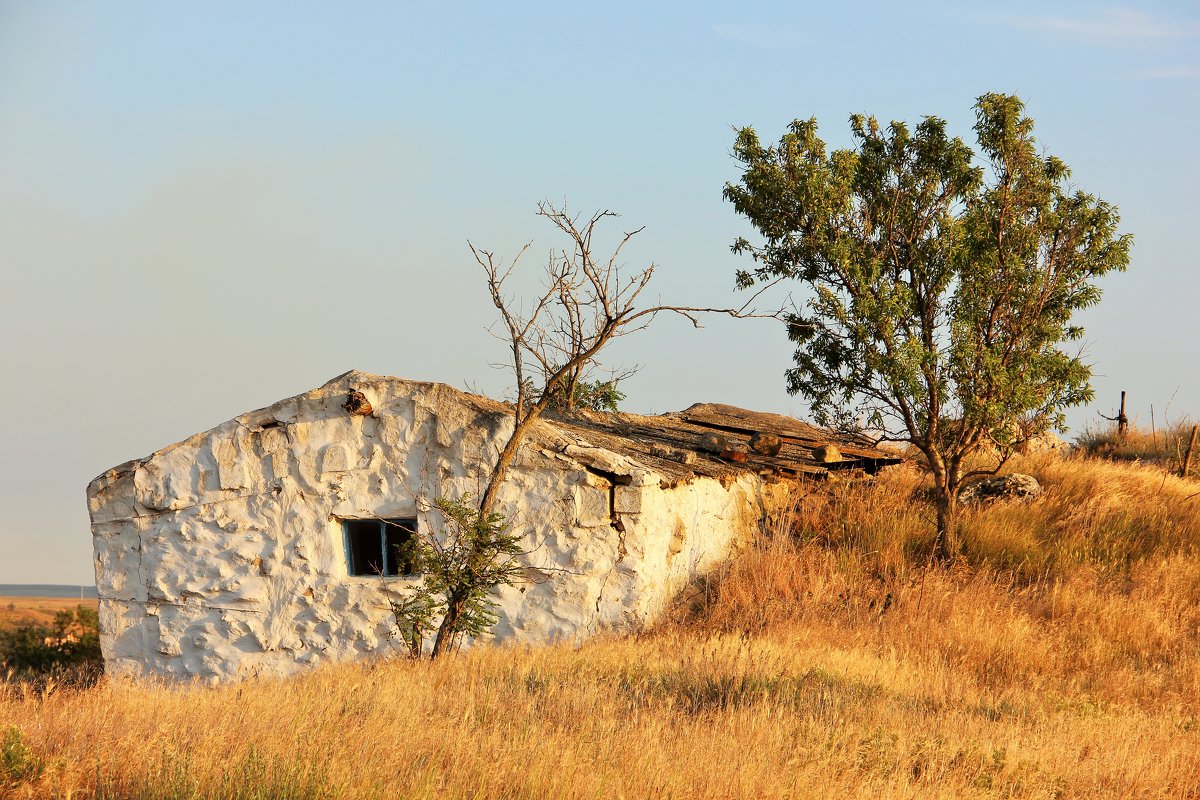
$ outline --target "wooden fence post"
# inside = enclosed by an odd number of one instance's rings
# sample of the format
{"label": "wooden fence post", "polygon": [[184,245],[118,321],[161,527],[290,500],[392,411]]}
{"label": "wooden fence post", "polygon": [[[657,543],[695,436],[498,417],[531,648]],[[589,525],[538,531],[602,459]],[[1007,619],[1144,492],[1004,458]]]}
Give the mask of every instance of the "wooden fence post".
{"label": "wooden fence post", "polygon": [[1180,472],[1180,476],[1186,478],[1189,472],[1192,455],[1197,440],[1197,436],[1199,425],[1193,424],[1191,432],[1190,440],[1184,455],[1183,461]]}
{"label": "wooden fence post", "polygon": [[1126,438],[1128,430],[1128,419],[1125,412],[1126,396],[1126,391],[1122,390],[1121,395],[1120,407],[1117,419],[1118,423],[1118,434],[1122,440]]}

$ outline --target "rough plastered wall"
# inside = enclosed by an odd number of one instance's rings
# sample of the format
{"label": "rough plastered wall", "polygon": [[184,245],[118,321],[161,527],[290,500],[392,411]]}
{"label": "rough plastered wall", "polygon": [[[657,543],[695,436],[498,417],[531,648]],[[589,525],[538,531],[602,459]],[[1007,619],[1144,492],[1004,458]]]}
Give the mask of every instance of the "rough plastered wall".
{"label": "rough plastered wall", "polygon": [[[351,372],[311,392],[246,415],[101,475],[88,488],[100,602],[101,644],[110,673],[224,681],[256,674],[287,674],[318,663],[384,654],[396,647],[386,593],[404,594],[420,579],[348,576],[341,519],[360,517],[416,517],[421,528],[437,533],[443,524],[431,500],[479,493],[513,419],[498,405],[439,384],[418,383]],[[602,630],[630,630],[651,621],[690,579],[711,568],[757,526],[763,514],[763,485],[750,474],[727,484],[704,478],[670,487],[657,472],[543,424],[528,442],[502,490],[499,508],[526,536],[528,581],[501,590],[496,640],[530,642],[577,640]],[[351,387],[366,394],[375,410],[372,416],[353,416],[341,407]]]}

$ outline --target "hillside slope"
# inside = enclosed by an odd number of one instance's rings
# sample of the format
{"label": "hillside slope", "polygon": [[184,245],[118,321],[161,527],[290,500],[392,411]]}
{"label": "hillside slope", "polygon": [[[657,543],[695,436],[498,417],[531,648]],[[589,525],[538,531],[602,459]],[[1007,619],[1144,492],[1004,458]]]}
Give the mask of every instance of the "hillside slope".
{"label": "hillside slope", "polygon": [[966,561],[947,569],[924,563],[932,522],[917,472],[897,467],[872,486],[840,484],[797,496],[794,512],[763,542],[681,602],[671,621],[639,636],[572,647],[484,648],[435,663],[398,660],[323,669],[290,681],[257,681],[225,688],[148,688],[116,683],[34,696],[11,684],[0,693],[0,729],[17,761],[38,769],[8,772],[10,796],[199,797],[704,798],[751,797],[1199,797],[1200,774],[1200,484],[1136,465],[1046,457],[1012,465],[1037,476],[1049,491],[1042,501],[969,512],[965,520]]}

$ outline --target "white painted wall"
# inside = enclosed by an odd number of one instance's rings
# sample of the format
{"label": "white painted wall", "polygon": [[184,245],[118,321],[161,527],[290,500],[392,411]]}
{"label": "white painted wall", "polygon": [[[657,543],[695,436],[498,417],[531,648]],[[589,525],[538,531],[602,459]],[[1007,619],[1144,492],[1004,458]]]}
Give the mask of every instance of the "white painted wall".
{"label": "white painted wall", "polygon": [[[315,390],[241,417],[99,476],[88,488],[100,602],[101,644],[110,674],[224,681],[256,674],[288,674],[319,663],[387,654],[396,647],[386,591],[404,592],[416,579],[348,576],[340,519],[350,517],[417,517],[419,526],[437,532],[442,524],[432,499],[481,493],[497,451],[512,428],[512,419],[499,404],[443,386],[350,372]],[[501,492],[498,508],[524,533],[532,582],[500,589],[495,640],[526,642],[577,640],[604,630],[631,630],[651,622],[687,582],[720,562],[757,527],[762,515],[762,484],[747,474],[726,485],[704,477],[666,489],[662,476],[636,462],[541,423],[521,453]],[[351,416],[341,407],[351,387],[368,395],[375,415]],[[629,485],[616,487],[611,510],[609,482],[587,468],[628,477]]]}

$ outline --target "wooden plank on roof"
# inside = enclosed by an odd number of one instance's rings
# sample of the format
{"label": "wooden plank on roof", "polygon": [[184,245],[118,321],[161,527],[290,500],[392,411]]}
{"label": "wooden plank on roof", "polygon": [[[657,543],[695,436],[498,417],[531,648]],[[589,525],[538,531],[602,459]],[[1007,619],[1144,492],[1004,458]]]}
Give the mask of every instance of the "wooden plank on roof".
{"label": "wooden plank on roof", "polygon": [[754,412],[723,404],[697,404],[680,413],[680,417],[695,424],[723,427],[748,433],[759,432],[769,432],[794,438],[815,441],[827,440],[829,436],[828,432],[787,416],[763,412]]}
{"label": "wooden plank on roof", "polygon": [[823,443],[835,442],[843,455],[854,458],[895,461],[896,455],[875,449],[865,437],[859,436],[838,435],[783,415],[751,411],[721,404],[698,404],[680,413],[682,418],[695,424],[748,434],[759,432],[773,433],[802,447],[809,447]]}
{"label": "wooden plank on roof", "polygon": [[[782,475],[819,477],[827,474],[827,465],[816,463],[812,453],[813,446],[835,442],[845,458],[842,467],[877,465],[897,460],[893,454],[877,450],[851,437],[841,436],[786,416],[751,411],[721,404],[698,404],[682,412],[650,417],[629,414],[591,415],[580,418],[555,420],[553,424],[576,431],[594,444],[635,457],[670,474],[689,472],[710,477],[736,474],[743,471],[767,469]],[[750,451],[746,462],[733,463],[707,450],[700,439],[715,431],[722,431],[730,442],[744,442],[755,432],[774,433],[784,441],[778,456],[772,457]],[[694,452],[698,458],[687,464],[663,457],[653,449],[659,445]]]}

